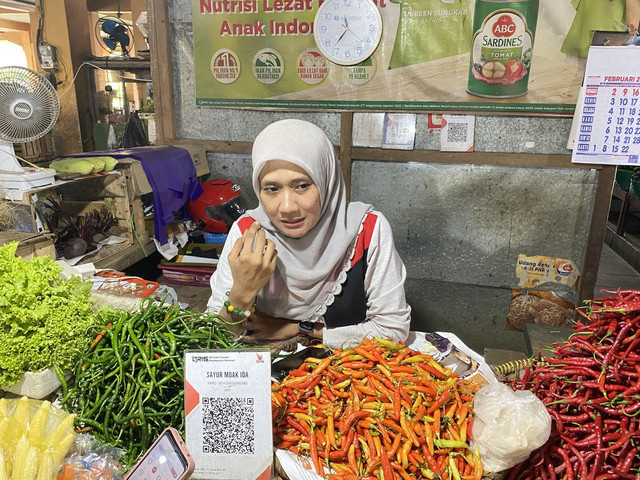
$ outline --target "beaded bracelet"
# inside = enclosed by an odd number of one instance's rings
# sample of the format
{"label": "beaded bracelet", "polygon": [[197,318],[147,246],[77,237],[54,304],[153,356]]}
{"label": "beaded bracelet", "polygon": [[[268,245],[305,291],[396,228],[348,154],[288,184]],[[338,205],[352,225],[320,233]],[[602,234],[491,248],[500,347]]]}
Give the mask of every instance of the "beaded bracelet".
{"label": "beaded bracelet", "polygon": [[229,301],[229,297],[230,291],[226,291],[224,298],[224,305],[228,312],[232,315],[238,317],[248,317],[255,311],[256,303],[254,302],[252,306],[247,310],[241,310],[233,306]]}

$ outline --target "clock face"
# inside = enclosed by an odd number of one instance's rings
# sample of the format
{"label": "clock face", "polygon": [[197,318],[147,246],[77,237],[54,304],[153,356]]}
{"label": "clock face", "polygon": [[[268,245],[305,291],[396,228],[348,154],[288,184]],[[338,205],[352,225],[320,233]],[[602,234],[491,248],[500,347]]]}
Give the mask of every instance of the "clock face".
{"label": "clock face", "polygon": [[314,24],[314,36],[317,46],[323,55],[332,62],[342,65],[354,65],[361,62],[370,56],[374,52],[380,41],[382,32],[382,21],[381,16],[375,4],[370,0],[325,0],[320,6],[316,14]]}

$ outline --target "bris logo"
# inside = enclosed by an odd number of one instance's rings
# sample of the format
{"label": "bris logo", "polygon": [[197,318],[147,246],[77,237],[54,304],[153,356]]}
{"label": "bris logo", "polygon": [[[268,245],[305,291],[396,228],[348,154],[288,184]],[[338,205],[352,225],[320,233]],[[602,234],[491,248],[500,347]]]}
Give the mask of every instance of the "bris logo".
{"label": "bris logo", "polygon": [[257,356],[256,363],[264,363],[264,359],[262,354],[256,353],[256,358]]}

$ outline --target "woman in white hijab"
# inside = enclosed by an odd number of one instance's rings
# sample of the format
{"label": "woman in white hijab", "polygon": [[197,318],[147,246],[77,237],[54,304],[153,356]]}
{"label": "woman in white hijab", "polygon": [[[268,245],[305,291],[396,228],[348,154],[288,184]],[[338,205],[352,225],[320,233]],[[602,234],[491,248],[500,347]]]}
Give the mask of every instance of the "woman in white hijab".
{"label": "woman in white hijab", "polygon": [[249,332],[242,337],[249,342],[276,341],[302,334],[321,339],[325,345],[333,347],[359,343],[366,335],[405,341],[409,333],[410,309],[405,300],[404,284],[406,276],[405,268],[394,246],[390,225],[381,213],[360,202],[348,202],[342,172],[332,144],[322,129],[306,121],[287,119],[270,124],[255,139],[252,153],[253,187],[259,199],[260,205],[239,218],[231,228],[217,268],[211,279],[212,294],[207,308],[240,325]]}

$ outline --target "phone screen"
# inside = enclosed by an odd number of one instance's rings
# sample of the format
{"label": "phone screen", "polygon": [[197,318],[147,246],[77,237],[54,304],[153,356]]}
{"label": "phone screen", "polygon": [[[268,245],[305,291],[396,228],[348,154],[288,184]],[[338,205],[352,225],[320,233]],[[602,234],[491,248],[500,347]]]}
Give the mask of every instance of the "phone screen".
{"label": "phone screen", "polygon": [[307,347],[280,360],[272,362],[271,376],[279,381],[283,380],[289,373],[290,370],[293,370],[299,367],[303,364],[307,357],[324,358],[328,356],[331,352],[331,351],[323,347],[315,347]]}
{"label": "phone screen", "polygon": [[187,471],[187,462],[173,439],[169,433],[165,433],[160,438],[153,448],[146,455],[142,461],[130,475],[127,479],[152,480],[171,480],[178,479]]}

